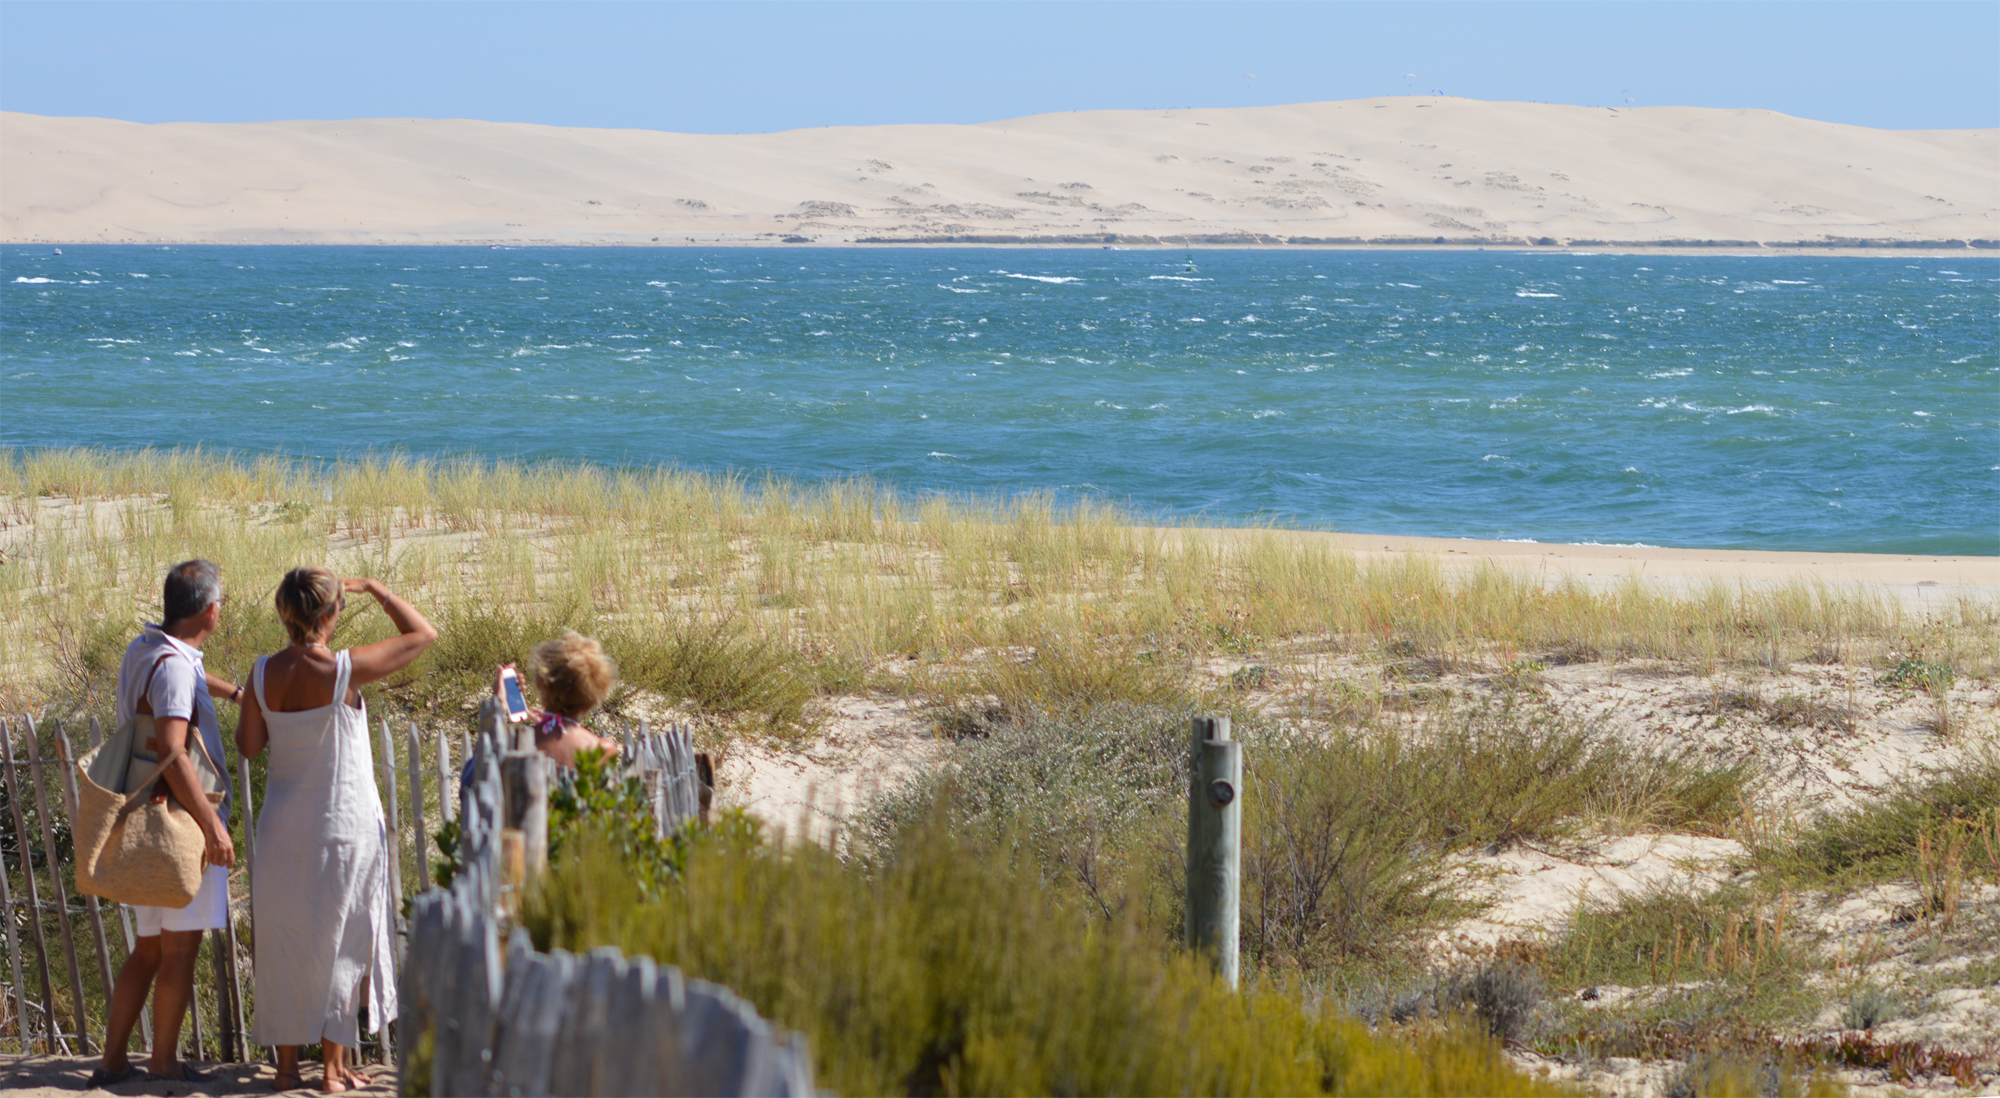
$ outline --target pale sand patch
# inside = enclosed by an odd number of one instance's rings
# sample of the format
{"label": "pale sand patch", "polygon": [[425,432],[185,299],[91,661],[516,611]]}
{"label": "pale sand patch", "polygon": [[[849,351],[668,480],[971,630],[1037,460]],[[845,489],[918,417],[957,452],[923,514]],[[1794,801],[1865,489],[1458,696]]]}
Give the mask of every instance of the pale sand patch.
{"label": "pale sand patch", "polygon": [[843,696],[827,700],[825,728],[820,736],[796,748],[740,739],[731,744],[717,772],[718,800],[721,807],[740,806],[790,834],[825,841],[832,838],[842,816],[863,808],[873,799],[933,765],[941,752],[939,740],[912,700]]}
{"label": "pale sand patch", "polygon": [[1651,242],[1704,242],[1756,252],[1759,244],[1972,240],[2000,237],[2000,130],[1890,131],[1812,121],[1760,110],[1654,107],[1621,110],[1435,97],[1391,97],[1253,108],[1058,113],[970,125],[841,127],[746,135],[700,135],[453,120],[396,119],[147,125],[102,119],[0,114],[0,238],[8,242],[691,244],[957,239],[1248,244],[1310,241],[1527,245],[1541,240],[1625,249]]}
{"label": "pale sand patch", "polygon": [[1526,846],[1469,859],[1459,868],[1466,898],[1490,902],[1488,910],[1437,935],[1430,952],[1444,960],[1454,953],[1479,956],[1504,941],[1543,938],[1565,925],[1582,905],[1612,906],[1628,895],[1663,887],[1681,887],[1697,895],[1715,888],[1728,878],[1727,862],[1744,854],[1743,845],[1733,840],[1694,835],[1642,834],[1614,838],[1567,850]]}

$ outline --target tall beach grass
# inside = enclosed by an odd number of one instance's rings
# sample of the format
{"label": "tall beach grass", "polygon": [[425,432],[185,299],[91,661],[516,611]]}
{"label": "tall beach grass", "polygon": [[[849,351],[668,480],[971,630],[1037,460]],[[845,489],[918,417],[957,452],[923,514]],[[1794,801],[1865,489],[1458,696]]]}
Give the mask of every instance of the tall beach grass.
{"label": "tall beach grass", "polygon": [[[1489,567],[1448,574],[1434,558],[1361,559],[1313,536],[1268,528],[1228,533],[1150,526],[1094,502],[1061,507],[1044,495],[981,501],[907,496],[863,481],[759,482],[673,470],[381,455],[325,464],[187,450],[116,452],[71,449],[1,451],[0,707],[101,708],[122,642],[156,611],[159,578],[170,563],[196,555],[219,561],[233,596],[210,661],[225,670],[282,643],[267,598],[286,568],[312,561],[385,578],[446,626],[447,642],[383,691],[405,708],[454,710],[494,658],[519,658],[523,644],[564,625],[605,633],[634,683],[689,706],[781,734],[809,726],[813,695],[877,690],[940,700],[987,694],[1009,702],[1055,704],[1077,697],[1161,701],[1203,690],[1194,660],[1292,645],[1337,652],[1401,654],[1442,666],[1499,665],[1544,656],[1778,664],[1921,649],[1928,660],[1990,674],[2000,615],[1992,601],[1964,600],[1945,615],[1917,621],[1880,592],[1813,582],[1755,586],[1716,582],[1679,594],[1633,579],[1612,589]],[[381,633],[387,624],[365,612],[346,625],[349,640]]]}

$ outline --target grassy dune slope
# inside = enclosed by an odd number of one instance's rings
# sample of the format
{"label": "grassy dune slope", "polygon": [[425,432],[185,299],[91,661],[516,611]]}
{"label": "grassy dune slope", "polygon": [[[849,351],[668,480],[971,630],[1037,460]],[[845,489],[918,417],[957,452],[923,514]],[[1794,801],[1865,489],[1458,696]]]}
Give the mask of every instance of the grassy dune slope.
{"label": "grassy dune slope", "polygon": [[[227,673],[283,643],[268,597],[285,568],[309,561],[382,577],[433,616],[445,638],[412,672],[373,688],[374,709],[453,736],[494,665],[565,625],[599,635],[625,671],[608,716],[692,719],[711,750],[812,772],[815,750],[866,731],[844,715],[862,700],[916,723],[928,750],[898,780],[834,815],[829,845],[719,831],[696,844],[686,886],[648,895],[606,854],[561,865],[536,927],[546,943],[641,950],[740,988],[770,1014],[813,1035],[829,1081],[853,1090],[1496,1092],[1570,1078],[1611,1089],[1800,1090],[1836,1079],[1975,1088],[1996,1081],[2000,910],[2000,815],[1994,812],[2000,611],[1990,591],[1915,604],[1878,588],[1822,582],[1589,583],[1412,553],[1362,557],[1287,531],[1157,530],[1102,508],[908,498],[862,483],[752,485],[679,472],[382,458],[321,467],[198,453],[15,452],[0,457],[0,709],[105,713],[121,647],[155,609],[162,570],[193,554],[218,560],[233,595],[209,662]],[[1252,994],[1225,1001],[1179,953],[1185,719],[1194,712],[1230,713],[1246,746],[1244,940]],[[1497,1062],[1480,1027],[1549,1079],[1530,1082]],[[387,623],[370,609],[345,622],[342,644],[380,635]]]}

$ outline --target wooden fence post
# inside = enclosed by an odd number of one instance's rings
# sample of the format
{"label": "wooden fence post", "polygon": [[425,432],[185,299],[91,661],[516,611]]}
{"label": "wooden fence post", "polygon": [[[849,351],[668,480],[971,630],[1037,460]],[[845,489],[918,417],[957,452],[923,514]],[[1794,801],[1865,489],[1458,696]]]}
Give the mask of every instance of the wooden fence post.
{"label": "wooden fence post", "polygon": [[423,773],[417,725],[412,720],[407,735],[407,749],[416,856],[419,874],[417,893],[428,889],[432,885],[428,854],[428,838],[424,814]]}
{"label": "wooden fence post", "polygon": [[216,1044],[217,1060],[228,1062],[240,1062],[241,1058],[235,1051],[236,1033],[235,1018],[228,978],[228,964],[224,954],[226,937],[224,930],[212,930],[206,935],[210,944],[218,1019],[216,1024],[217,1036]]}
{"label": "wooden fence post", "polygon": [[[152,1030],[150,1007],[149,1003],[141,1007],[139,1019],[134,1029],[134,1036],[138,1039],[140,1050],[150,1053],[151,1048]],[[116,905],[120,916],[122,930],[128,958],[136,949],[135,930],[131,910],[127,905]]]}
{"label": "wooden fence post", "polygon": [[[383,784],[386,791],[387,825],[389,841],[389,860],[392,928],[399,925],[403,894],[400,852],[401,840],[399,802],[396,778],[396,749],[389,722],[385,716],[380,723],[382,759],[386,780]],[[395,952],[400,954],[401,947],[399,938]]]}
{"label": "wooden fence post", "polygon": [[[256,815],[249,760],[238,755],[238,795],[240,800],[245,840],[244,849],[244,866],[246,878],[254,892]],[[234,963],[239,948],[233,907],[227,925],[227,945],[231,962],[233,1006],[243,1059],[250,1059],[250,1043],[247,1013],[243,1005],[243,983],[241,969]],[[246,910],[254,939],[254,907],[247,905]],[[254,955],[251,968],[254,980]]]}
{"label": "wooden fence post", "polygon": [[79,1048],[86,1053],[92,1050],[87,1024],[86,1003],[68,904],[67,890],[63,882],[61,865],[56,852],[54,821],[43,777],[43,763],[33,717],[24,715],[23,722],[26,728],[30,762],[30,773],[42,826],[44,849],[55,907],[58,912],[58,926],[73,997],[73,1017]]}
{"label": "wooden fence post", "polygon": [[25,810],[21,795],[10,725],[0,719],[0,747],[5,749],[5,781],[13,818],[18,854],[22,864],[26,907],[41,985],[41,996],[49,1053],[68,1052],[67,1042],[62,1039],[55,1018],[52,980],[47,955],[47,945],[40,900],[40,891],[33,871],[31,842],[28,836]]}
{"label": "wooden fence post", "polygon": [[457,798],[449,750],[449,736],[441,731],[438,740],[438,750],[437,754],[440,796],[440,809],[441,823],[451,823],[456,817]]}
{"label": "wooden fence post", "polygon": [[8,878],[8,868],[3,846],[0,846],[0,922],[4,922],[4,932],[9,961],[20,1056],[31,1056],[33,1033],[29,1022],[26,980],[14,917],[14,903]]}
{"label": "wooden fence post", "polygon": [[1192,722],[1188,824],[1186,928],[1189,948],[1209,954],[1217,974],[1232,990],[1238,983],[1242,763],[1239,743],[1230,739],[1230,723],[1227,717],[1195,717]]}
{"label": "wooden fence post", "polygon": [[[98,897],[84,893],[85,906],[91,929],[106,1005],[111,999],[115,976],[110,964],[107,941]],[[67,735],[59,723],[54,726],[59,768],[62,779],[61,786],[65,800],[65,808],[73,826],[78,812],[79,797],[70,745]]]}
{"label": "wooden fence post", "polygon": [[520,830],[524,879],[531,879],[546,871],[547,865],[548,786],[550,760],[538,751],[528,753],[514,753],[503,757],[500,763],[503,808],[502,819],[503,834],[509,830]]}

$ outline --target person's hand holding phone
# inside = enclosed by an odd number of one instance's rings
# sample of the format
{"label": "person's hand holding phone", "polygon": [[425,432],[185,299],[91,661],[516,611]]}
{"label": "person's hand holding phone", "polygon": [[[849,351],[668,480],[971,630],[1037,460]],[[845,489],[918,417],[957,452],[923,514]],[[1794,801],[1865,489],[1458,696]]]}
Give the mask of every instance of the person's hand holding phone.
{"label": "person's hand holding phone", "polygon": [[518,672],[512,664],[505,664],[498,669],[496,685],[496,695],[507,709],[509,721],[520,722],[529,720],[530,714]]}

